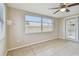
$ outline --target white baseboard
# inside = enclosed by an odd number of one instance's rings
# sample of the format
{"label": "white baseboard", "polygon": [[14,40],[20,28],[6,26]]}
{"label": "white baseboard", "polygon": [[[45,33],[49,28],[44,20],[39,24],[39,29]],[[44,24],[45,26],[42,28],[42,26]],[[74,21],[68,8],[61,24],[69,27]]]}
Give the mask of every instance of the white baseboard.
{"label": "white baseboard", "polygon": [[59,38],[64,39],[66,38],[62,36],[58,36],[60,37]]}
{"label": "white baseboard", "polygon": [[9,51],[21,48],[28,46],[35,44],[41,43],[46,41],[51,40],[57,39],[57,37],[55,37],[55,38],[42,41],[34,43],[22,45],[23,46],[19,46],[12,48],[8,49],[8,51]]}

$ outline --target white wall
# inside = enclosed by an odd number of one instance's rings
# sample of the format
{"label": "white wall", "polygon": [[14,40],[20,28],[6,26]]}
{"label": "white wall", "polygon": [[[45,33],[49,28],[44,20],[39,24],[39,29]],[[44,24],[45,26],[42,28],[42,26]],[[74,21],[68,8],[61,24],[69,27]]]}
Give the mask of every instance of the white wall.
{"label": "white wall", "polygon": [[59,38],[65,39],[65,19],[60,18],[59,21],[59,32],[58,30],[59,34]]}
{"label": "white wall", "polygon": [[8,7],[8,9],[7,13],[8,11],[7,20],[12,20],[13,24],[9,26],[8,27],[7,31],[8,29],[7,33],[8,32],[7,36],[8,34],[8,48],[10,49],[20,46],[24,45],[28,45],[39,42],[46,41],[48,40],[57,38],[58,34],[58,26],[57,28],[58,24],[58,21],[55,19],[54,29],[53,32],[41,33],[29,34],[25,34],[24,29],[24,14],[26,14],[28,13],[21,10],[13,8]]}

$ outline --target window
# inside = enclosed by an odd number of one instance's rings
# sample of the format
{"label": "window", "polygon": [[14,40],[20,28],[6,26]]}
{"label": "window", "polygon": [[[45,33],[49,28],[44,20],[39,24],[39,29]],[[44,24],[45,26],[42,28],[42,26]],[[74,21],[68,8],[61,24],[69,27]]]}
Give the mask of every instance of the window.
{"label": "window", "polygon": [[51,25],[53,25],[51,19],[45,18],[42,19],[42,24],[43,28],[42,26],[43,30],[42,29],[43,32],[52,31],[53,27],[52,29],[53,26]]}
{"label": "window", "polygon": [[0,18],[0,38],[2,38],[3,30],[3,20],[1,19],[1,15]]}
{"label": "window", "polygon": [[25,16],[25,32],[28,33],[32,33],[45,32],[52,31],[52,27],[53,23],[52,23],[51,19],[47,18],[45,18],[34,16]]}
{"label": "window", "polygon": [[1,25],[2,25],[0,20],[0,35],[1,37],[1,33],[2,29],[1,31]]}
{"label": "window", "polygon": [[3,32],[4,28],[3,30],[4,23],[3,18],[3,8],[0,4],[0,41],[3,37]]}

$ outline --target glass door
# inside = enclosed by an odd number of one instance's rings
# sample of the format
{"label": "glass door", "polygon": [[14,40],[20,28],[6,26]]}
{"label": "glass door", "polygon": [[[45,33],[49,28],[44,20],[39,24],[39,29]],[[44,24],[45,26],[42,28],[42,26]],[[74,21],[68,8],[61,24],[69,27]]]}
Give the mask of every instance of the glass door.
{"label": "glass door", "polygon": [[71,40],[75,41],[76,39],[76,27],[77,23],[76,25],[76,19],[74,18],[72,19],[67,19],[66,21],[66,25],[65,29],[66,27],[65,35],[67,40]]}

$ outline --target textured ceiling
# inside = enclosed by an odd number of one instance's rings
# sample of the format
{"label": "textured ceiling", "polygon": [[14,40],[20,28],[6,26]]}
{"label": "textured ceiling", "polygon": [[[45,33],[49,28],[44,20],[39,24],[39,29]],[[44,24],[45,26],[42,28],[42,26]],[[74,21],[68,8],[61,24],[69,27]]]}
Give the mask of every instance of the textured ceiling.
{"label": "textured ceiling", "polygon": [[79,12],[79,6],[76,6],[68,8],[68,9],[71,11],[67,13],[64,11],[65,12],[61,12],[61,11],[56,14],[54,14],[52,13],[56,11],[57,10],[52,10],[48,9],[50,8],[54,7],[52,8],[60,6],[59,5],[59,3],[8,3],[7,5],[10,7],[12,7],[25,10],[26,11],[34,12],[37,13],[50,16],[55,17],[63,17],[71,15],[78,14]]}

